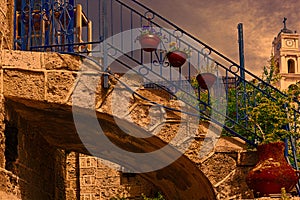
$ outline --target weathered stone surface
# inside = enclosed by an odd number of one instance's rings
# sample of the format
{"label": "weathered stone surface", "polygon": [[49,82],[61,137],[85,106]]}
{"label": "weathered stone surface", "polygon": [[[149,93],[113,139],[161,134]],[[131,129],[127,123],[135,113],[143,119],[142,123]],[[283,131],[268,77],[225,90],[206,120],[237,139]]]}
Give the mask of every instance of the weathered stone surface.
{"label": "weathered stone surface", "polygon": [[247,149],[246,143],[240,139],[236,137],[221,137],[218,141],[216,145],[215,152],[235,152],[245,150]]}
{"label": "weathered stone surface", "polygon": [[218,196],[218,199],[253,199],[253,194],[249,189],[247,185],[246,186],[245,176],[251,168],[236,168],[235,170],[231,172],[227,178],[216,187],[217,192]]}
{"label": "weathered stone surface", "polygon": [[217,184],[229,175],[236,167],[236,161],[230,156],[226,154],[217,153],[210,157],[209,159],[202,163],[201,168],[201,169],[203,172],[209,179],[213,185],[216,185]]}
{"label": "weathered stone surface", "polygon": [[[109,200],[114,197],[128,197],[132,198],[140,196],[142,192],[143,193],[148,196],[152,194],[156,190],[154,186],[150,183],[146,181],[138,175],[134,175],[133,177],[128,177],[124,174],[108,167],[102,163],[101,159],[94,157],[80,154],[79,160],[80,166],[80,172],[79,170],[80,177],[75,177],[75,182],[72,184],[68,184],[66,190],[68,191],[67,196],[67,200],[71,200],[75,199],[76,195],[76,191],[78,191],[78,185],[76,185],[76,178],[80,180],[80,194],[81,198],[90,199]],[[68,156],[67,162],[69,167],[74,166],[76,161],[74,152]],[[67,181],[74,180],[73,174],[68,173],[67,177]],[[70,169],[67,171],[74,171],[74,168]]]}
{"label": "weathered stone surface", "polygon": [[248,151],[244,151],[239,153],[239,157],[237,165],[238,164],[240,166],[253,166],[257,164],[258,160],[258,155],[256,151],[252,151],[250,150]]}
{"label": "weathered stone surface", "polygon": [[19,197],[10,193],[5,193],[7,192],[0,191],[0,200],[22,200],[21,197]]}
{"label": "weathered stone surface", "polygon": [[13,41],[13,32],[14,30],[13,21],[14,1],[9,1],[1,0],[0,5],[1,5],[0,22],[0,46],[2,49],[0,49],[1,51],[3,48],[6,49],[12,49]]}
{"label": "weathered stone surface", "polygon": [[1,194],[2,192],[3,196],[9,196],[15,199],[21,199],[21,193],[19,183],[18,177],[10,172],[2,168],[0,168],[0,183],[1,181],[0,190],[0,200],[1,200]]}
{"label": "weathered stone surface", "polygon": [[2,63],[1,63],[3,68],[10,68],[29,69],[42,69],[41,60],[41,54],[43,54],[39,52],[21,51],[11,51],[6,50],[2,51]]}
{"label": "weathered stone surface", "polygon": [[53,146],[48,143],[38,132],[35,128],[27,124],[25,120],[21,120],[18,129],[18,139],[19,143],[18,148],[18,152],[28,152],[25,154],[19,154],[16,163],[17,168],[17,172],[18,177],[22,180],[19,184],[20,189],[22,194],[22,199],[65,199],[65,186],[64,182],[65,178],[65,155],[64,151],[60,150]]}
{"label": "weathered stone surface", "polygon": [[67,102],[70,95],[71,94],[74,87],[75,82],[76,74],[66,71],[50,71],[45,73],[47,78],[46,83],[46,97],[47,101],[52,102],[56,102],[56,103],[60,102],[65,103]]}
{"label": "weathered stone surface", "polygon": [[45,92],[45,87],[44,73],[42,72],[36,72],[34,73],[26,71],[20,70],[12,70],[6,69],[3,73],[3,90],[5,96],[15,96],[15,97],[31,99],[39,100],[43,101],[44,100]]}
{"label": "weathered stone surface", "polygon": [[78,57],[71,55],[55,53],[50,53],[50,52],[48,53],[44,53],[43,56],[43,63],[44,67],[48,70],[62,70],[78,71],[81,67],[81,60],[79,56]]}
{"label": "weathered stone surface", "polygon": [[6,140],[4,130],[5,132],[5,122],[4,124],[5,117],[5,113],[4,104],[5,100],[3,95],[0,95],[0,168],[4,168],[5,166],[5,142]]}

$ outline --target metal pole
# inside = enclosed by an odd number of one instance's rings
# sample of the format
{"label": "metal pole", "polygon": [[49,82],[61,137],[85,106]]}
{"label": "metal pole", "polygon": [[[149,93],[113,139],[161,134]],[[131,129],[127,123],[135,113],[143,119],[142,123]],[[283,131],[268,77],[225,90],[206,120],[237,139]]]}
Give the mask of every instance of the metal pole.
{"label": "metal pole", "polygon": [[[103,29],[103,63],[103,67],[104,71],[106,71],[108,67],[108,62],[107,41],[106,41],[108,36],[108,32],[107,15],[107,0],[102,0],[102,5]],[[103,75],[103,87],[105,88],[109,88],[109,82],[108,75]]]}
{"label": "metal pole", "polygon": [[244,24],[240,23],[238,25],[238,34],[239,50],[239,55],[240,67],[241,71],[240,69],[240,75],[242,79],[243,83],[245,79],[245,70],[244,72],[245,67],[244,52],[244,47],[243,30],[243,25]]}

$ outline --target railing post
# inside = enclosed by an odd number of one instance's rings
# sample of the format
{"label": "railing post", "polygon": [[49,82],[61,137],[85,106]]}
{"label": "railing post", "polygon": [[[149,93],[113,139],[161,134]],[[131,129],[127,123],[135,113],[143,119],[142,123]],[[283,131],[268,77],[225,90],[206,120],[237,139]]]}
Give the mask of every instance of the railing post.
{"label": "railing post", "polygon": [[[107,71],[108,67],[108,50],[107,52],[108,47],[107,42],[108,32],[107,15],[107,0],[102,0],[102,14],[103,20],[102,18],[103,32],[103,67],[104,71]],[[103,74],[103,86],[104,88],[108,88],[109,86],[108,75]]]}
{"label": "railing post", "polygon": [[[81,4],[77,4],[76,7],[76,24],[77,38],[77,42],[80,43],[82,42],[82,8]],[[81,47],[79,44],[78,50],[79,52],[81,51]]]}
{"label": "railing post", "polygon": [[21,44],[21,50],[26,50],[27,48],[26,32],[26,30],[25,32],[26,26],[24,22],[23,18],[25,18],[25,13],[24,15],[23,10],[25,10],[26,2],[25,0],[22,0],[21,4],[20,19],[19,18],[21,25],[21,32],[20,30],[21,34],[20,36]]}
{"label": "railing post", "polygon": [[[90,20],[88,20],[88,39],[87,37],[88,41],[88,42],[92,42],[92,38],[93,40],[92,35],[92,21]],[[92,44],[91,43],[87,45],[87,48],[88,52],[92,51]]]}
{"label": "railing post", "polygon": [[[67,43],[70,44],[74,43],[74,16],[75,10],[74,12],[75,1],[73,0],[69,0],[69,4],[71,5],[73,9],[72,10],[68,10],[70,16],[69,23],[67,26]],[[73,45],[69,45],[68,48],[68,52],[74,52],[74,48]]]}
{"label": "railing post", "polygon": [[240,23],[238,25],[238,34],[239,50],[239,54],[240,68],[241,72],[240,70],[240,75],[242,79],[243,83],[245,79],[245,73],[244,68],[245,70],[244,55],[244,48],[243,31],[243,25],[244,24]]}
{"label": "railing post", "polygon": [[[294,137],[292,136],[288,137],[290,138],[285,138],[284,140],[285,144],[285,148],[284,153],[286,159],[289,164],[290,164],[289,155],[289,146],[288,139],[290,142],[292,153],[292,158],[294,162],[294,166],[293,164],[294,169],[298,171],[299,169],[297,155],[297,151],[295,146]],[[284,109],[286,110],[287,114],[286,118],[293,117],[294,117],[294,121],[297,120],[296,117],[296,115],[292,116],[289,115],[288,110],[288,105],[286,102],[284,105]],[[300,195],[300,181],[298,180],[296,185],[296,189],[299,197]],[[291,131],[291,128],[289,123],[287,124],[284,127],[286,131]]]}

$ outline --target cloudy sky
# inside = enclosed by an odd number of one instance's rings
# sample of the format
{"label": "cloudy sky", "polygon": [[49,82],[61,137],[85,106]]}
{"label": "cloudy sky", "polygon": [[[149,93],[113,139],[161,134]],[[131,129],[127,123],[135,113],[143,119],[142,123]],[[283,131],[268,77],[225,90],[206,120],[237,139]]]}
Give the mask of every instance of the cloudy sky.
{"label": "cloudy sky", "polygon": [[264,65],[266,65],[271,54],[272,46],[272,42],[274,38],[283,27],[283,18],[287,16],[287,28],[293,31],[297,30],[300,34],[300,0],[139,0],[143,3],[176,24],[180,27],[189,32],[210,46],[224,54],[238,63],[238,44],[237,27],[238,23],[243,23],[244,31],[245,55],[246,68],[253,72],[260,74]]}

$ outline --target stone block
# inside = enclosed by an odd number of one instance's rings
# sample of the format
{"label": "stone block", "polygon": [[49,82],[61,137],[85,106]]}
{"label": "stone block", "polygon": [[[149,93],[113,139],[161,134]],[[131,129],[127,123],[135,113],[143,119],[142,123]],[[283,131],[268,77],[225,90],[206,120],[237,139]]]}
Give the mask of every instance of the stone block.
{"label": "stone block", "polygon": [[26,98],[34,100],[44,100],[45,89],[44,88],[45,83],[44,78],[44,73],[42,72],[31,72],[27,71],[10,69],[6,69],[3,73],[3,91],[5,96],[13,96],[19,98]]}
{"label": "stone block", "polygon": [[204,162],[202,163],[201,168],[202,171],[208,178],[213,185],[216,184],[221,181],[227,176],[235,169],[236,169],[236,160],[229,155],[228,154],[220,153],[216,153]]}
{"label": "stone block", "polygon": [[19,196],[15,194],[7,193],[3,191],[0,191],[0,200],[21,200],[20,194]]}
{"label": "stone block", "polygon": [[61,71],[53,71],[49,72],[46,72],[47,81],[46,84],[46,97],[47,101],[51,102],[55,102],[58,103],[66,101],[66,100],[72,89],[75,82],[75,80],[76,74],[72,73],[73,72]]}
{"label": "stone block", "polygon": [[247,148],[247,146],[245,142],[240,139],[236,137],[220,137],[216,144],[215,151],[216,152],[235,152],[248,149]]}
{"label": "stone block", "polygon": [[95,175],[96,171],[96,168],[91,168],[93,167],[89,168],[84,168],[80,170],[80,174],[85,175]]}
{"label": "stone block", "polygon": [[78,56],[63,54],[62,54],[50,52],[48,53],[44,53],[43,56],[43,61],[44,67],[48,70],[59,70],[64,69],[62,70],[78,71],[81,67],[81,58]]}
{"label": "stone block", "polygon": [[97,167],[97,161],[95,157],[87,156],[85,157],[80,157],[80,168],[86,168]]}
{"label": "stone block", "polygon": [[42,69],[41,60],[41,54],[40,52],[20,51],[12,51],[4,50],[2,56],[2,67],[5,68],[34,69]]}
{"label": "stone block", "polygon": [[248,187],[245,180],[245,176],[248,172],[250,168],[237,168],[230,176],[225,179],[215,188],[218,194],[218,199],[255,199],[253,198],[253,194],[252,192]]}
{"label": "stone block", "polygon": [[80,185],[84,186],[88,186],[96,184],[95,183],[95,176],[91,175],[83,175],[81,178],[80,182],[82,183]]}
{"label": "stone block", "polygon": [[72,189],[67,189],[66,192],[66,200],[72,200],[76,199],[76,191]]}
{"label": "stone block", "polygon": [[244,151],[246,152],[241,152],[240,151],[238,160],[237,165],[240,166],[255,166],[257,164],[258,160],[258,155],[256,151]]}
{"label": "stone block", "polygon": [[[96,90],[101,80],[101,76],[99,74],[89,73],[82,73],[81,75],[80,73],[80,78],[77,83],[76,86],[76,87],[72,95],[72,102],[76,104],[76,106],[85,108],[89,108],[94,109],[95,107],[95,101],[94,101],[97,91]],[[89,100],[87,100],[91,98],[94,100]]]}

